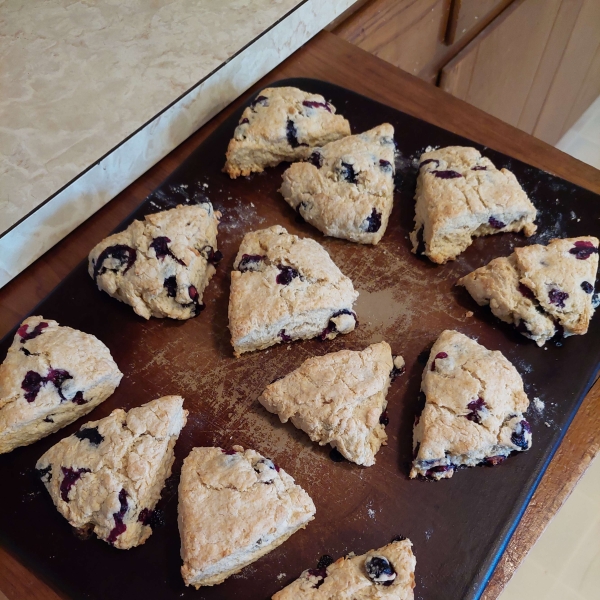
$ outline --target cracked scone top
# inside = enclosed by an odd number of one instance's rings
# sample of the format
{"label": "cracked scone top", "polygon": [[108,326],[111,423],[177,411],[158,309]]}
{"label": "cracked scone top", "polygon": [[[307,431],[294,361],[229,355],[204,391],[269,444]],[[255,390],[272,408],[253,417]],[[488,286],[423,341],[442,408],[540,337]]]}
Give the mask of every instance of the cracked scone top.
{"label": "cracked scone top", "polygon": [[586,334],[594,311],[592,299],[598,266],[598,239],[590,236],[551,240],[547,246],[535,245],[515,249],[514,253],[508,257],[500,257],[460,279],[457,283],[466,287],[473,298],[481,305],[489,304],[494,315],[504,321],[515,325],[518,331],[541,346],[557,332],[556,322],[560,325],[565,336]]}
{"label": "cracked scone top", "polygon": [[245,109],[228,147],[224,170],[233,178],[241,175],[246,176],[253,172],[262,172],[264,168],[278,165],[282,161],[295,161],[307,158],[312,151],[312,147],[321,146],[350,134],[350,125],[343,116],[335,114],[335,107],[318,94],[311,94],[293,87],[281,87],[263,89],[249,107]]}
{"label": "cracked scone top", "polygon": [[414,600],[415,573],[416,561],[410,540],[402,539],[391,543],[383,547],[358,556],[351,554],[334,562],[330,559],[323,563],[324,556],[316,569],[305,570],[300,577],[285,588],[272,596],[273,600]]}
{"label": "cracked scone top", "polygon": [[215,271],[215,266],[221,258],[221,253],[217,251],[217,230],[220,214],[207,202],[200,204],[179,206],[173,209],[147,215],[143,221],[136,220],[124,231],[111,235],[95,246],[90,253],[88,271],[100,289],[117,299],[131,306],[137,314],[147,319],[151,317],[167,317],[183,320],[196,316],[204,307],[202,300],[204,291]]}
{"label": "cracked scone top", "polygon": [[356,317],[351,308],[358,295],[350,279],[343,275],[324,248],[314,240],[289,234],[282,226],[276,226],[246,234],[241,243],[231,275],[231,290],[229,304],[229,327],[236,356],[248,351],[266,348],[278,343],[299,339],[308,339],[319,336],[323,339],[333,339],[339,333],[348,333],[356,327]]}
{"label": "cracked scone top", "polygon": [[531,429],[523,415],[529,404],[520,375],[500,351],[490,351],[472,339],[456,331],[446,330],[439,337],[433,346],[423,374],[421,387],[426,399],[425,407],[415,423],[413,437],[414,460],[410,474],[411,478],[421,476],[437,480],[452,477],[456,467],[477,465],[483,463],[495,465],[503,461],[511,452],[527,450],[531,447]]}
{"label": "cracked scone top", "polygon": [[153,512],[174,461],[174,447],[180,433],[186,422],[188,412],[182,408],[183,400],[180,396],[166,396],[126,412],[118,408],[105,418],[84,424],[77,433],[62,440],[46,452],[37,462],[36,468],[59,512],[76,528],[91,528],[98,537],[120,549],[126,549],[143,544],[152,533]]}
{"label": "cracked scone top", "polygon": [[308,494],[283,469],[253,450],[235,446],[230,452],[214,447],[194,448],[183,463],[179,488],[178,522],[181,540],[182,574],[185,584],[196,587],[216,585],[277,547],[314,518],[315,506]]}
{"label": "cracked scone top", "polygon": [[122,376],[107,347],[94,336],[59,324],[55,321],[38,316],[32,316],[23,321],[16,333],[5,360],[0,367],[0,454],[8,452],[17,447],[30,444],[60,429],[86,414],[111,395],[119,384]]}
{"label": "cracked scone top", "polygon": [[413,246],[413,252],[419,251],[419,236],[423,236],[424,254],[434,262],[441,264],[454,259],[470,245],[473,237],[504,232],[524,232],[526,236],[532,235],[538,229],[534,223],[537,211],[518,182],[514,174],[506,169],[497,170],[489,159],[485,158],[475,148],[452,146],[421,154],[415,201],[415,227],[410,236]]}
{"label": "cracked scone top", "polygon": [[278,414],[281,422],[291,421],[298,428],[306,432],[312,440],[322,445],[330,444],[349,460],[361,465],[370,466],[375,463],[375,455],[387,438],[384,425],[386,417],[387,393],[393,377],[400,372],[404,364],[402,357],[393,358],[390,346],[385,341],[372,345],[361,351],[344,350],[307,359],[299,368],[269,385],[259,398],[259,402],[270,412]]}
{"label": "cracked scone top", "polygon": [[394,140],[394,128],[389,124],[383,124],[361,134],[349,136],[316,149],[310,155],[309,162],[292,164],[284,173],[280,191],[287,203],[293,208],[308,222],[327,235],[365,244],[377,244],[385,232],[393,205],[395,145]]}

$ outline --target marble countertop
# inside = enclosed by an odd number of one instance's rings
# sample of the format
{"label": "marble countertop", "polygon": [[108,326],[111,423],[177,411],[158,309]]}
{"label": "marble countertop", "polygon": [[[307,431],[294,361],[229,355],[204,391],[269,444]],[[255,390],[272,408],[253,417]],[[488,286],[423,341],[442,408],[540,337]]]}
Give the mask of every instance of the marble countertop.
{"label": "marble countertop", "polygon": [[0,287],[76,227],[214,115],[354,3],[355,0],[165,0],[81,0],[0,0],[0,233]]}

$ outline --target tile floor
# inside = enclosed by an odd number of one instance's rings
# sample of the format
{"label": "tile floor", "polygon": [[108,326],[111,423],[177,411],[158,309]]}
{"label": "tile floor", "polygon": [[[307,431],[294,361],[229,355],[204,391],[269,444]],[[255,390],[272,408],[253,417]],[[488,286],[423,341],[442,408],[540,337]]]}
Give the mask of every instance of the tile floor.
{"label": "tile floor", "polygon": [[[569,498],[547,528],[501,595],[500,600],[600,600],[600,458],[597,458],[588,469]],[[557,144],[557,148],[588,164],[600,169],[600,98],[598,98],[573,127]]]}

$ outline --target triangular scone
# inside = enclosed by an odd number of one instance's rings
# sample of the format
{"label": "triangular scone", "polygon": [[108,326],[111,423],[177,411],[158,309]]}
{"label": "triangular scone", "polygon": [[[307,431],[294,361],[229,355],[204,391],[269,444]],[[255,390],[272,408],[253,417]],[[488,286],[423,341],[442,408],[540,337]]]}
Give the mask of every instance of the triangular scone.
{"label": "triangular scone", "polygon": [[424,243],[424,254],[434,262],[441,264],[454,259],[470,245],[473,237],[503,232],[524,232],[528,237],[538,229],[534,223],[537,211],[518,182],[514,174],[506,169],[497,170],[489,159],[484,157],[474,148],[453,146],[421,154],[416,193],[415,228],[410,237],[413,245],[413,253],[418,251],[421,229]]}
{"label": "triangular scone", "polygon": [[515,249],[516,262],[521,276],[520,282],[531,290],[542,308],[563,326],[565,336],[586,334],[593,311],[592,299],[598,266],[598,252],[599,240],[595,237],[588,236],[579,238],[561,239],[554,239],[546,246],[536,245]]}
{"label": "triangular scone", "polygon": [[481,305],[489,304],[493,314],[505,322],[514,324],[523,335],[534,340],[541,346],[556,333],[558,324],[565,336],[586,334],[594,309],[592,299],[598,266],[598,238],[588,236],[577,238],[551,240],[548,246],[534,245],[516,249],[508,258],[498,258],[458,280],[457,284],[465,286],[473,298]]}
{"label": "triangular scone", "polygon": [[333,339],[339,333],[348,333],[355,329],[356,319],[352,306],[358,296],[350,279],[342,274],[323,247],[313,240],[289,234],[282,226],[276,226],[246,234],[242,241],[231,275],[231,291],[229,303],[229,324],[235,356],[254,350],[263,349],[278,343],[299,339],[307,339],[319,336],[323,339]]}
{"label": "triangular scone", "polygon": [[32,316],[25,320],[18,329],[4,362],[0,367],[0,454],[8,452],[17,447],[30,444],[62,428],[89,412],[111,395],[119,384],[122,376],[107,347],[94,336],[59,324],[55,321],[38,316]]}
{"label": "triangular scone", "polygon": [[329,556],[322,557],[316,569],[306,569],[298,579],[273,596],[273,600],[413,600],[414,596],[416,559],[412,551],[412,542],[405,538],[359,556],[351,554],[334,562]]}
{"label": "triangular scone", "polygon": [[520,375],[500,351],[490,351],[470,338],[456,331],[445,330],[433,345],[422,379],[421,389],[426,398],[425,407],[415,423],[413,435],[414,459],[410,477],[422,476],[437,480],[452,477],[455,469],[461,466],[473,466],[483,463],[494,465],[504,460],[511,452],[529,450],[532,440],[530,426],[522,416],[529,404]]}
{"label": "triangular scone", "polygon": [[98,537],[120,549],[126,549],[143,544],[152,532],[153,512],[174,461],[174,447],[189,412],[182,408],[183,400],[180,396],[166,396],[126,412],[118,408],[103,419],[87,423],[75,434],[62,440],[50,449],[38,460],[36,468],[59,512],[76,528],[92,529]]}
{"label": "triangular scone", "polygon": [[313,147],[321,146],[350,134],[350,125],[343,116],[335,114],[335,107],[318,94],[311,94],[293,87],[279,87],[263,89],[249,107],[245,109],[233,137],[229,142],[224,169],[233,179],[241,175],[246,176],[253,172],[262,172],[264,168],[278,165],[282,161],[296,161],[305,159],[310,155]]}
{"label": "triangular scone", "polygon": [[493,314],[504,322],[515,325],[518,331],[541,346],[556,334],[556,328],[552,319],[538,309],[538,305],[531,291],[520,283],[520,274],[517,268],[515,256],[495,258],[487,265],[478,269],[458,280],[457,285],[463,285],[480,306],[489,305]]}
{"label": "triangular scone", "polygon": [[402,357],[393,358],[390,346],[385,341],[371,345],[362,351],[344,350],[307,359],[299,368],[268,386],[259,398],[259,402],[270,412],[278,414],[282,424],[290,420],[296,427],[306,432],[312,440],[322,445],[330,444],[349,460],[359,465],[370,466],[375,463],[375,455],[388,438],[385,432],[387,395],[391,381],[404,365]]}
{"label": "triangular scone", "polygon": [[314,150],[308,162],[292,164],[284,173],[280,192],[288,204],[293,208],[308,222],[327,235],[365,244],[377,244],[385,232],[393,205],[395,144],[393,125],[383,124],[362,134],[349,136]]}
{"label": "triangular scone", "polygon": [[146,216],[144,221],[134,221],[126,230],[108,237],[94,247],[90,253],[88,271],[100,289],[117,299],[131,306],[137,314],[147,319],[151,317],[166,317],[183,320],[196,316],[204,307],[202,303],[203,292],[215,272],[215,266],[221,258],[221,254],[217,249],[217,231],[220,215],[209,202],[195,205],[184,205],[168,210]]}
{"label": "triangular scone", "polygon": [[315,506],[308,494],[299,486],[294,483],[294,479],[271,461],[253,450],[245,450],[235,445],[230,452],[214,447],[194,448],[184,461],[179,488],[178,522],[181,540],[182,576],[186,584],[197,588],[218,584],[277,547],[314,518]]}

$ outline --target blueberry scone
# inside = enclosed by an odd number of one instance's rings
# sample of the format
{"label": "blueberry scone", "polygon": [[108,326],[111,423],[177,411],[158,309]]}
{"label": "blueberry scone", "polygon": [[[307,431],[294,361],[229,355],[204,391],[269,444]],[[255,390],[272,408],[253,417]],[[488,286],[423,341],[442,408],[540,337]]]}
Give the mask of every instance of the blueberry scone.
{"label": "blueberry scone", "polygon": [[349,460],[359,465],[370,466],[375,463],[375,455],[386,440],[385,425],[388,419],[386,411],[387,403],[386,397],[392,379],[403,370],[404,360],[400,357],[393,358],[389,343],[382,342],[371,345],[362,351],[345,350],[307,359],[299,368],[269,385],[259,398],[259,402],[269,411],[278,414],[282,424],[290,420],[296,427],[306,432],[312,440],[322,445],[330,444]]}
{"label": "blueberry scone", "polygon": [[0,367],[0,454],[9,452],[15,448],[30,444],[62,428],[89,412],[111,395],[119,384],[122,376],[107,347],[94,336],[59,324],[55,321],[38,316],[32,316],[25,320],[18,329],[4,362]]}
{"label": "blueberry scone", "polygon": [[386,230],[393,203],[394,179],[394,128],[389,124],[383,124],[362,134],[349,136],[314,150],[306,162],[293,164],[285,171],[280,192],[288,204],[297,211],[299,215],[326,235],[366,244],[378,244]]}
{"label": "blueberry scone", "polygon": [[424,254],[433,262],[441,264],[454,259],[470,245],[473,237],[504,232],[524,232],[526,236],[532,235],[538,229],[534,223],[537,211],[518,182],[513,173],[506,169],[497,170],[489,159],[485,158],[474,148],[454,146],[427,152],[421,155],[416,193],[415,227],[410,237],[413,245],[413,253],[418,251],[421,234],[424,242]]}
{"label": "blueberry scone", "polygon": [[275,166],[284,161],[296,161],[306,159],[311,153],[313,147],[321,146],[350,134],[350,125],[343,116],[335,114],[336,109],[320,95],[307,93],[294,87],[280,87],[263,89],[249,107],[245,109],[233,137],[229,142],[224,169],[233,179],[241,175],[246,176],[253,172],[261,172],[267,167]]}
{"label": "blueberry scone", "polygon": [[135,220],[126,230],[108,237],[94,247],[89,256],[88,272],[99,288],[115,298],[131,306],[137,314],[147,319],[151,317],[166,317],[183,320],[196,316],[204,307],[202,300],[204,291],[215,271],[215,266],[223,256],[217,249],[217,230],[220,214],[207,202],[200,204],[179,206],[173,209],[149,215],[142,221]]}
{"label": "blueberry scone", "polygon": [[547,246],[535,245],[515,249],[514,253],[508,257],[500,257],[460,279],[457,283],[465,287],[480,306],[489,304],[494,315],[503,321],[515,325],[518,331],[542,346],[560,329],[565,336],[586,334],[594,309],[592,299],[598,266],[598,238],[588,236],[577,238],[551,240]]}
{"label": "blueberry scone", "polygon": [[315,506],[308,494],[284,471],[255,451],[236,446],[229,451],[214,447],[194,448],[183,463],[179,488],[178,522],[181,540],[182,574],[185,584],[198,588],[218,584],[277,547],[314,518]]}
{"label": "blueberry scone", "polygon": [[414,596],[416,559],[412,551],[412,543],[407,539],[401,539],[376,550],[372,550],[358,557],[352,553],[335,561],[328,556],[323,556],[315,569],[305,570],[297,580],[272,596],[272,600],[413,600]]}
{"label": "blueberry scone", "polygon": [[180,396],[166,396],[126,412],[118,408],[105,418],[84,424],[77,433],[62,440],[46,452],[37,462],[36,469],[58,510],[74,528],[93,531],[99,538],[120,549],[127,549],[143,544],[151,534],[154,520],[154,510],[174,460],[174,446],[185,423],[188,412],[182,408],[183,400]]}
{"label": "blueberry scone", "polygon": [[414,460],[410,474],[411,479],[420,476],[437,480],[451,477],[457,467],[484,464],[495,465],[503,461],[511,452],[529,450],[532,440],[530,426],[523,416],[529,404],[520,375],[500,351],[491,351],[459,332],[446,330],[439,337],[433,346],[422,379],[421,389],[426,399],[425,407],[415,423],[413,435]]}
{"label": "blueberry scone", "polygon": [[355,329],[356,319],[352,306],[358,296],[350,279],[342,274],[323,247],[314,240],[291,235],[281,225],[246,234],[241,243],[231,275],[231,291],[229,303],[229,324],[235,356],[254,350],[263,349],[281,342],[318,337],[322,339],[333,339],[339,333],[348,333]]}

